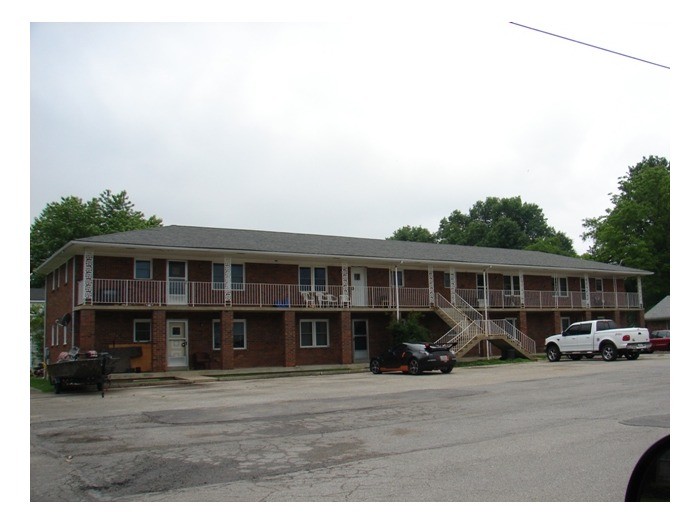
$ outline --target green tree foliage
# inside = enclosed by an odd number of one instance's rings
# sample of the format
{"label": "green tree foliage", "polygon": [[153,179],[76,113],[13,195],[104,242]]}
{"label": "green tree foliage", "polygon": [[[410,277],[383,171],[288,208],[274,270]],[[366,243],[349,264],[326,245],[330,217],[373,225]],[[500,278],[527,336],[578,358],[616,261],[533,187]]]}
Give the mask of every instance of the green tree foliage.
{"label": "green tree foliage", "polygon": [[441,220],[437,232],[431,234],[426,228],[405,226],[395,231],[391,239],[462,245],[495,247],[541,251],[569,256],[576,256],[572,241],[562,232],[556,231],[549,226],[541,208],[535,204],[523,203],[520,197],[503,198],[489,197],[484,201],[479,201],[473,205],[467,214],[459,210],[455,210],[447,217]]}
{"label": "green tree foliage", "polygon": [[34,274],[35,269],[42,264],[45,260],[71,240],[92,236],[162,226],[162,220],[154,215],[146,219],[143,213],[135,210],[125,191],[114,194],[109,190],[105,190],[98,197],[85,202],[74,196],[64,197],[58,202],[49,203],[34,221],[30,228],[30,268],[32,286],[43,286],[43,278]]}
{"label": "green tree foliage", "polygon": [[391,237],[388,237],[389,240],[394,240],[432,243],[436,242],[435,236],[427,229],[421,226],[404,226],[394,231]]}
{"label": "green tree foliage", "polygon": [[43,362],[44,334],[44,326],[45,308],[43,304],[34,303],[30,305],[30,339],[32,346],[31,350],[34,357],[37,362]]}
{"label": "green tree foliage", "polygon": [[392,336],[392,345],[396,345],[407,342],[428,342],[431,336],[430,332],[426,327],[421,324],[422,315],[417,312],[412,312],[406,317],[398,320],[393,318],[389,325],[389,330]]}
{"label": "green tree foliage", "polygon": [[584,240],[594,241],[587,254],[596,261],[619,264],[654,272],[653,276],[645,277],[643,283],[644,301],[646,306],[652,306],[670,293],[670,163],[663,157],[650,156],[629,169],[626,175],[618,179],[618,193],[611,196],[612,205],[602,217],[584,219]]}

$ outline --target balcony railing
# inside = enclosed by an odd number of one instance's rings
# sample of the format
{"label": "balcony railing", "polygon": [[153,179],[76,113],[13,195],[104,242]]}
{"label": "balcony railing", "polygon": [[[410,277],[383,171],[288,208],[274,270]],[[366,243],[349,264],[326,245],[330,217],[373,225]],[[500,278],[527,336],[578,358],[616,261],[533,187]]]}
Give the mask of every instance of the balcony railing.
{"label": "balcony railing", "polygon": [[[287,307],[295,308],[310,307],[364,308],[395,309],[398,305],[402,308],[431,308],[429,288],[389,287],[349,287],[345,295],[341,285],[327,285],[321,289],[306,285],[249,283],[233,285],[231,290],[225,290],[222,283],[203,282],[112,279],[92,279],[92,305],[167,306],[171,305],[194,306]],[[551,291],[535,291],[527,290],[519,294],[490,289],[486,303],[483,290],[459,289],[457,295],[475,308],[482,309],[597,309],[629,309],[640,308],[639,294],[635,293],[620,292],[590,293],[588,300],[582,292],[570,292],[566,295],[556,295]],[[78,290],[79,304],[84,304],[84,282],[80,281]]]}

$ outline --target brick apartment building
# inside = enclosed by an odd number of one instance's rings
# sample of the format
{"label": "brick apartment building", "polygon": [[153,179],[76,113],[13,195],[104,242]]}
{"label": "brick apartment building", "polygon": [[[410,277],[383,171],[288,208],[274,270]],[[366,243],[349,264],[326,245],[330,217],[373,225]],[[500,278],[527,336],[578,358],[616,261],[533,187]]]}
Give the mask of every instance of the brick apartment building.
{"label": "brick apartment building", "polygon": [[[128,352],[127,369],[146,372],[200,368],[210,369],[364,362],[390,345],[389,321],[419,311],[434,340],[455,342],[458,355],[491,356],[506,347],[526,357],[542,351],[543,339],[572,322],[602,317],[615,319],[621,326],[644,325],[641,280],[647,271],[540,252],[287,233],[177,226],[169,226],[72,240],[52,256],[37,270],[46,277],[46,341],[52,361],[71,348]],[[625,291],[630,282],[636,291]]]}

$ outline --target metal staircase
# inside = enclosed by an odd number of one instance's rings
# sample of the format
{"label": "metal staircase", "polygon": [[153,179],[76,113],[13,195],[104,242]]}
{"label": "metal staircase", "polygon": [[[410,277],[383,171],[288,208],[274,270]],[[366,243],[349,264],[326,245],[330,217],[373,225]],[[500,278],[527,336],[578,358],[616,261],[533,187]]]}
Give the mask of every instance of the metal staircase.
{"label": "metal staircase", "polygon": [[481,341],[487,340],[502,350],[512,349],[516,355],[534,360],[536,350],[536,342],[520,331],[511,323],[505,320],[488,320],[461,297],[456,296],[454,304],[440,294],[436,294],[436,313],[452,328],[435,342],[440,344],[455,343],[455,351],[458,357],[465,354]]}

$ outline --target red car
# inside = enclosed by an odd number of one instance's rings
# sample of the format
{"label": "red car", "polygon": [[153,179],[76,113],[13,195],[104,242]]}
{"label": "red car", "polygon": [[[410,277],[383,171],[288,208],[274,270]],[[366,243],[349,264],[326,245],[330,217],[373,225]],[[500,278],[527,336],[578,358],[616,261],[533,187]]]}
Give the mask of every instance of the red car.
{"label": "red car", "polygon": [[652,332],[650,336],[650,341],[652,345],[649,351],[650,353],[657,350],[670,351],[670,330],[658,330]]}

